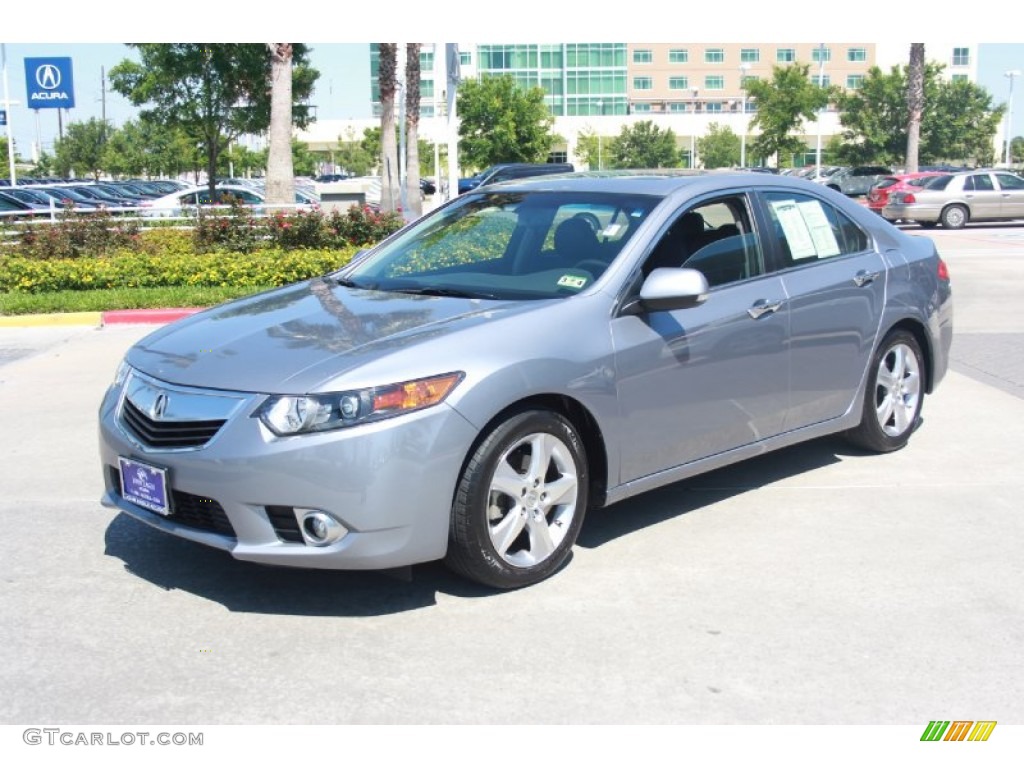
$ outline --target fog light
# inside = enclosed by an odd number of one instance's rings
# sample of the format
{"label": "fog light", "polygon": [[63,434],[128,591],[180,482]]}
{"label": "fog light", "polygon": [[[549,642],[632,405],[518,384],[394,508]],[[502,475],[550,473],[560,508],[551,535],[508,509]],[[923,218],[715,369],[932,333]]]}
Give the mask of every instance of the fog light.
{"label": "fog light", "polygon": [[301,528],[303,536],[307,543],[314,546],[326,546],[340,539],[349,531],[333,517],[325,512],[314,510],[308,510],[303,513]]}

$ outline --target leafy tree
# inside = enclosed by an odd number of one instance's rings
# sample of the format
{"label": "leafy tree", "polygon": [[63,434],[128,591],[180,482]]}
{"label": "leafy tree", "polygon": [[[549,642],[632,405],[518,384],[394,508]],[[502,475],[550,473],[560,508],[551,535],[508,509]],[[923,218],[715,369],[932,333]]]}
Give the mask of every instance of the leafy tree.
{"label": "leafy tree", "polygon": [[457,112],[460,118],[460,166],[481,168],[501,162],[544,162],[550,150],[553,119],[544,101],[545,93],[541,87],[524,88],[517,85],[511,76],[486,76],[480,79],[463,81],[459,86],[457,97]]}
{"label": "leafy tree", "polygon": [[763,158],[775,157],[778,161],[788,156],[805,150],[804,141],[792,133],[801,131],[805,120],[816,120],[817,112],[829,103],[831,90],[813,83],[809,78],[810,65],[797,63],[786,67],[773,67],[771,79],[748,80],[746,87],[748,99],[753,99],[757,106],[757,111],[749,126],[760,128],[760,134],[754,138],[750,147],[754,154]]}
{"label": "leafy tree", "polygon": [[289,43],[268,43],[271,72],[271,102],[266,187],[266,202],[273,204],[294,205],[295,198],[292,141],[292,70],[294,46]]}
{"label": "leafy tree", "polygon": [[676,144],[676,137],[671,129],[661,129],[651,121],[640,121],[631,126],[623,126],[619,134],[607,143],[605,161],[609,168],[649,169],[678,167],[680,160],[680,154]]}
{"label": "leafy tree", "polygon": [[[923,70],[922,87],[924,96],[919,141],[918,162],[923,165],[943,160],[973,160],[983,164],[992,153],[991,143],[1003,114],[1003,106],[992,108],[991,98],[983,88],[968,82],[944,82],[941,76],[943,65],[928,61]],[[852,164],[879,163],[897,166],[903,163],[908,143],[909,109],[907,98],[908,66],[893,66],[887,74],[876,67],[870,68],[859,90],[837,96],[836,102],[840,112],[844,143],[838,161]]]}
{"label": "leafy tree", "polygon": [[102,166],[106,172],[116,176],[175,176],[196,170],[202,166],[202,158],[198,144],[187,137],[182,130],[149,120],[140,119],[135,121],[130,121],[109,134],[102,159]]}
{"label": "leafy tree", "polygon": [[707,134],[697,140],[697,152],[702,161],[705,168],[715,168],[732,167],[739,164],[741,152],[741,138],[727,126],[721,126],[717,123],[710,123]]}
{"label": "leafy tree", "polygon": [[1010,143],[1011,163],[1015,165],[1021,164],[1024,159],[1024,137],[1020,136],[1017,136],[1012,139]]}
{"label": "leafy tree", "polygon": [[[110,70],[110,81],[113,89],[127,98],[134,106],[147,106],[140,117],[180,128],[198,141],[203,150],[210,186],[215,183],[218,154],[225,150],[227,141],[244,133],[256,134],[265,131],[270,124],[271,96],[271,63],[264,44],[216,44],[184,43],[162,44],[132,43],[142,61],[125,60]],[[303,44],[292,44],[292,120],[297,127],[305,127],[310,121],[309,107],[304,104],[319,73],[307,65],[307,47]]]}
{"label": "leafy tree", "polygon": [[91,176],[98,179],[103,165],[102,161],[106,137],[110,127],[101,120],[93,117],[86,121],[69,123],[64,136],[55,143],[56,166],[64,170],[63,175],[68,175],[68,171],[72,171],[78,177]]}

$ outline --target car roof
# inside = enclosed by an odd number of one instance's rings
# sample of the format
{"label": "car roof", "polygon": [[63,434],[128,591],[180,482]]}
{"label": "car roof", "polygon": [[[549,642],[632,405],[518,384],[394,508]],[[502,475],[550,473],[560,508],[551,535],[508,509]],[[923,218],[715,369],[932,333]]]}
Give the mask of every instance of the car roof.
{"label": "car roof", "polygon": [[796,189],[822,191],[821,185],[802,179],[783,175],[725,170],[719,171],[705,171],[681,169],[656,169],[650,170],[594,171],[549,175],[504,181],[472,190],[471,194],[500,190],[597,192],[623,194],[637,194],[665,197],[679,190],[688,188],[695,194],[735,185],[766,187],[792,187]]}

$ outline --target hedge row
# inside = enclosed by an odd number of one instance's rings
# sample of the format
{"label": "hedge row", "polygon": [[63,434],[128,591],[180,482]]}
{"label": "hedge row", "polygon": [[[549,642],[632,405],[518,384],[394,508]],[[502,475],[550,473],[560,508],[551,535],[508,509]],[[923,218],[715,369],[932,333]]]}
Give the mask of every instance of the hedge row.
{"label": "hedge row", "polygon": [[50,291],[145,287],[196,286],[234,286],[258,288],[284,285],[327,273],[347,263],[359,249],[351,247],[333,250],[266,250],[255,253],[232,253],[198,254],[177,252],[145,253],[124,251],[100,258],[40,259],[18,256],[0,256],[0,292],[19,293],[41,293]]}

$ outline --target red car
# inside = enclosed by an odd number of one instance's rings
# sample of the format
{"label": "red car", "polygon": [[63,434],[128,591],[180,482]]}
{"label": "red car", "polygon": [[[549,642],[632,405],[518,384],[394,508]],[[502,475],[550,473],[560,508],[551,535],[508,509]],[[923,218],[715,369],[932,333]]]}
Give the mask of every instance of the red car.
{"label": "red car", "polygon": [[887,203],[891,194],[900,191],[909,191],[921,186],[929,178],[946,174],[942,172],[927,171],[887,176],[879,180],[869,191],[867,195],[867,204],[870,209],[880,214]]}

